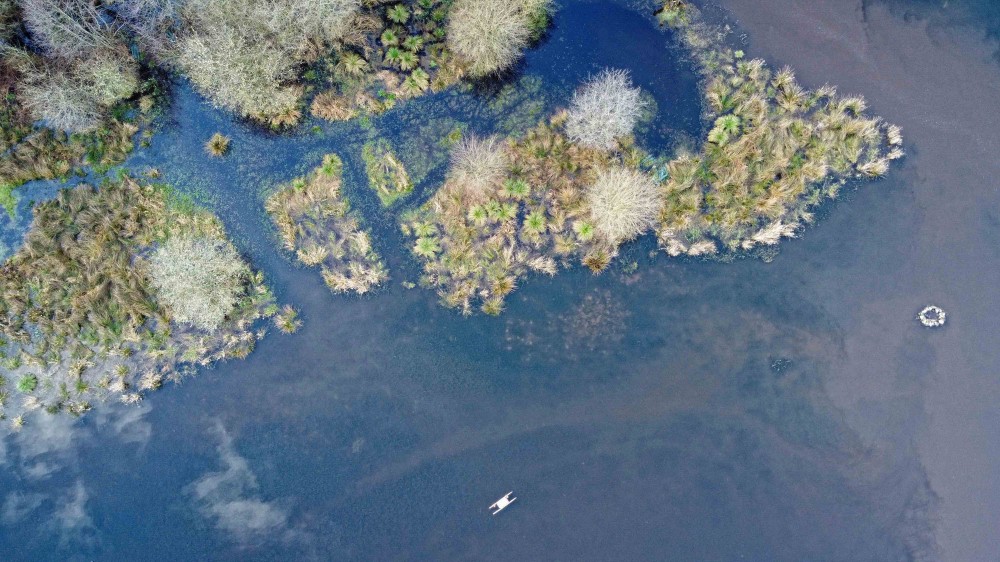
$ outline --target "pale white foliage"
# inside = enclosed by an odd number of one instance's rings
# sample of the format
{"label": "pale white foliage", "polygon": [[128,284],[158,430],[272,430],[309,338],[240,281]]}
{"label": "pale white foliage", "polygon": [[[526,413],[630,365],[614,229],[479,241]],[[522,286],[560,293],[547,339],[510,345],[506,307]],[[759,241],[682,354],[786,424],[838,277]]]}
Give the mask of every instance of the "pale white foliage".
{"label": "pale white foliage", "polygon": [[531,18],[536,12],[549,10],[550,0],[515,0],[509,1],[487,0],[456,0],[449,13],[447,40],[449,47],[469,64],[469,72],[474,76],[484,76],[497,73],[513,65],[529,42],[532,34]]}
{"label": "pale white foliage", "polygon": [[646,104],[641,98],[641,90],[633,85],[627,71],[618,69],[606,69],[597,75],[591,78],[574,93],[566,121],[566,132],[573,141],[589,147],[604,149],[614,149],[616,139],[631,134]]}
{"label": "pale white foliage", "polygon": [[230,242],[224,240],[200,237],[174,236],[169,239],[153,253],[150,259],[151,278],[159,298],[171,311],[175,320],[193,325],[201,329],[212,330],[218,327],[233,308],[243,290],[243,278],[248,272],[248,268]]}
{"label": "pale white foliage", "polygon": [[600,172],[595,182],[587,191],[587,197],[596,230],[609,241],[615,244],[634,238],[644,232],[654,224],[659,214],[662,204],[659,186],[650,176],[639,171],[620,167],[615,167]]}

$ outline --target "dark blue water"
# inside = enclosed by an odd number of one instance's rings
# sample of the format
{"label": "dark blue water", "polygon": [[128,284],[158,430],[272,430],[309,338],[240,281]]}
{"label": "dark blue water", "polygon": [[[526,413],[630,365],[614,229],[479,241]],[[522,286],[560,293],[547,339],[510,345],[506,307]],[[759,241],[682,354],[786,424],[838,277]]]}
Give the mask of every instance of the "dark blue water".
{"label": "dark blue water", "polygon": [[[305,327],[296,335],[269,334],[248,360],[223,364],[152,395],[137,409],[103,409],[76,421],[51,417],[0,443],[0,558],[107,560],[919,560],[939,558],[940,499],[924,447],[932,401],[926,393],[951,355],[982,347],[989,316],[956,296],[966,286],[911,283],[928,255],[941,255],[938,238],[920,236],[928,215],[922,194],[933,192],[916,174],[932,134],[921,137],[918,123],[953,117],[920,106],[907,114],[883,86],[871,86],[874,110],[904,124],[910,156],[888,181],[860,186],[769,264],[748,260],[725,264],[666,259],[647,238],[624,249],[619,264],[600,277],[578,269],[524,281],[500,318],[464,318],[439,306],[431,293],[401,286],[419,275],[395,226],[397,209],[383,210],[365,184],[360,146],[370,137],[386,135],[422,181],[408,205],[425,200],[444,171],[445,153],[434,142],[456,126],[483,134],[518,132],[567,101],[578,81],[606,66],[624,67],[656,101],[657,117],[639,132],[644,146],[661,150],[698,136],[700,127],[695,78],[648,16],[608,2],[563,2],[550,35],[509,80],[514,95],[498,84],[411,101],[370,124],[307,124],[287,135],[269,135],[211,108],[182,83],[176,84],[173,108],[152,145],[129,160],[130,169],[159,168],[166,180],[217,210],[239,246],[275,287],[280,299],[302,308]],[[314,271],[296,268],[277,242],[261,206],[270,188],[314,167],[327,151],[345,159],[346,193],[364,215],[392,272],[388,286],[365,298],[332,296]],[[806,85],[843,81],[868,94],[827,52],[767,41],[766,28],[748,17],[750,53],[802,66]],[[911,318],[927,298],[943,304],[952,323],[942,332],[922,331]],[[782,5],[781,1],[732,3],[737,16],[760,9],[764,21],[813,13]],[[953,230],[946,243],[1000,241],[1000,220]],[[201,146],[215,130],[233,137],[231,154],[221,161],[208,158]],[[913,24],[890,12],[868,34],[892,38]],[[518,501],[496,518],[485,507],[511,489]],[[970,195],[984,209],[997,195],[985,188]],[[996,275],[979,275],[979,290],[1000,288]],[[996,354],[978,352],[985,365],[996,364]],[[950,269],[974,272],[983,262]],[[880,349],[865,344],[893,338]]]}

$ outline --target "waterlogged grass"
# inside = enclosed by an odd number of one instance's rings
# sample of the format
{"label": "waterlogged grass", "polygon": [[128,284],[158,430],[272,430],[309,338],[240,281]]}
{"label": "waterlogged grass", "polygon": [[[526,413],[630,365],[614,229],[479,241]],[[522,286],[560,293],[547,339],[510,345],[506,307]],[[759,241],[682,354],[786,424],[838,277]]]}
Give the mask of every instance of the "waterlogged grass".
{"label": "waterlogged grass", "polygon": [[342,162],[336,154],[325,155],[322,164],[307,176],[294,179],[289,184],[282,186],[267,200],[266,209],[279,231],[286,249],[293,251],[300,262],[307,266],[320,267],[325,284],[335,293],[352,292],[363,294],[385,281],[389,277],[384,265],[372,246],[368,232],[362,228],[360,215],[351,210],[349,203],[342,195]]}
{"label": "waterlogged grass", "polygon": [[402,232],[412,238],[412,252],[424,265],[423,285],[437,290],[446,306],[499,315],[506,295],[531,271],[552,274],[579,259],[596,273],[606,268],[621,243],[655,228],[663,250],[670,255],[731,253],[776,244],[813,219],[810,210],[825,198],[834,197],[848,178],[877,178],[888,172],[890,161],[902,157],[900,129],[864,114],[866,106],[861,97],[840,97],[832,86],[809,92],[797,84],[790,69],[772,72],[762,60],[744,60],[744,54],[724,46],[722,30],[703,24],[696,9],[679,0],[670,0],[659,13],[662,22],[675,28],[699,67],[710,129],[698,152],[650,156],[631,144],[630,134],[645,102],[623,72],[605,71],[578,91],[568,112],[562,112],[523,135],[512,134],[505,139],[468,140],[457,147],[445,182],[424,206],[403,216]]}
{"label": "waterlogged grass", "polygon": [[365,163],[369,187],[375,191],[384,207],[392,206],[398,199],[405,197],[411,193],[414,186],[405,167],[393,150],[388,140],[384,139],[379,139],[365,144],[362,149],[362,158]]}
{"label": "waterlogged grass", "polygon": [[564,111],[528,132],[523,138],[507,142],[469,138],[458,144],[446,182],[428,202],[403,217],[402,232],[412,239],[414,255],[423,263],[422,285],[438,290],[444,304],[470,314],[477,308],[488,314],[500,314],[505,298],[530,271],[554,275],[559,268],[582,262],[598,273],[608,266],[621,241],[605,236],[594,224],[587,191],[606,170],[635,167],[644,156],[625,139],[609,151],[572,144],[564,130],[566,115]]}
{"label": "waterlogged grass", "polygon": [[[0,269],[0,354],[5,372],[18,379],[23,399],[7,401],[0,409],[0,415],[17,420],[16,427],[25,424],[25,413],[41,409],[51,413],[63,411],[78,415],[88,410],[94,401],[112,399],[133,403],[141,400],[142,393],[193,372],[195,367],[231,357],[246,357],[264,332],[251,330],[254,320],[266,315],[274,300],[259,273],[246,272],[238,278],[235,302],[213,330],[175,320],[172,308],[161,298],[150,278],[148,260],[164,242],[180,236],[224,240],[225,234],[218,219],[203,209],[172,205],[170,189],[126,177],[106,183],[98,190],[86,185],[61,191],[54,200],[39,204],[23,247]],[[29,377],[35,377],[37,384],[28,384]]]}
{"label": "waterlogged grass", "polygon": [[0,207],[3,207],[12,219],[15,217],[16,210],[17,198],[14,193],[16,186],[10,183],[0,183]]}
{"label": "waterlogged grass", "polygon": [[[479,0],[461,3],[462,12],[468,16],[509,12],[510,18],[500,18],[518,30],[516,41],[498,41],[503,33],[497,26],[488,24],[482,17],[468,17],[464,24],[451,16],[456,3],[450,0],[408,0],[401,3],[389,4],[376,3],[363,9],[351,41],[324,61],[321,81],[326,86],[311,102],[311,112],[319,118],[335,121],[382,113],[394,107],[403,100],[442,90],[459,82],[468,75],[474,78],[502,70],[519,58],[523,49],[540,39],[549,24],[550,3],[537,1],[507,4]],[[480,53],[501,51],[503,56],[485,65]],[[456,43],[449,33],[460,33],[464,56],[455,54]]]}

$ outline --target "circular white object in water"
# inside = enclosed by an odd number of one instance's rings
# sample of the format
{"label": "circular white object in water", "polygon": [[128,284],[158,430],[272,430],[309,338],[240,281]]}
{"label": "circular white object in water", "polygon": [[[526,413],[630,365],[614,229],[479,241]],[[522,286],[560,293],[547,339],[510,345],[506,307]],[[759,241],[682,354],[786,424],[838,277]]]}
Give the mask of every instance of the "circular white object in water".
{"label": "circular white object in water", "polygon": [[929,305],[924,308],[918,313],[917,318],[923,326],[934,328],[944,325],[946,318],[946,314],[944,310],[937,306],[933,305]]}

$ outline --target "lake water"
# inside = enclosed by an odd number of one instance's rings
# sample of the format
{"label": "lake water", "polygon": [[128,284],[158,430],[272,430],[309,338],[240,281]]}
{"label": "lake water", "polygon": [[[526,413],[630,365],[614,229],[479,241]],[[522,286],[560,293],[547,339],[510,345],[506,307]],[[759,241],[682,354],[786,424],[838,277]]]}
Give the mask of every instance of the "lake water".
{"label": "lake water", "polygon": [[[424,200],[444,170],[435,140],[457,124],[481,133],[517,131],[565,102],[578,81],[606,66],[627,68],[657,103],[657,116],[639,135],[647,147],[660,147],[697,137],[701,129],[694,76],[662,32],[631,3],[563,1],[548,39],[519,68],[522,92],[496,110],[496,87],[415,100],[363,127],[356,123],[312,126],[276,138],[212,109],[182,83],[160,133],[127,164],[138,171],[157,166],[166,180],[217,210],[242,251],[264,272],[281,300],[303,309],[304,328],[292,337],[272,332],[248,359],[221,365],[153,394],[137,408],[101,408],[76,421],[53,416],[0,441],[0,556],[4,560],[832,560],[995,560],[1000,552],[1000,447],[1000,353],[996,349],[1000,244],[999,15],[992,2],[729,0],[706,11],[733,24],[749,54],[794,67],[805,86],[831,83],[867,97],[874,113],[902,126],[908,155],[886,180],[853,188],[770,263],[743,259],[729,264],[669,259],[647,238],[625,248],[618,264],[637,262],[638,270],[615,266],[598,278],[578,269],[524,281],[499,318],[463,317],[438,305],[433,293],[400,285],[419,276],[389,213],[365,186],[359,146],[374,135],[389,136],[425,177],[413,200]],[[296,268],[279,249],[261,205],[270,187],[314,167],[326,151],[344,157],[348,194],[370,224],[393,277],[386,288],[363,298],[332,296],[314,271]],[[948,310],[948,326],[928,331],[914,321],[917,310],[931,302]],[[222,161],[209,160],[201,145],[217,129],[233,137],[232,152]],[[485,508],[510,489],[519,500],[496,518]],[[7,228],[3,239],[13,247],[23,223]]]}

